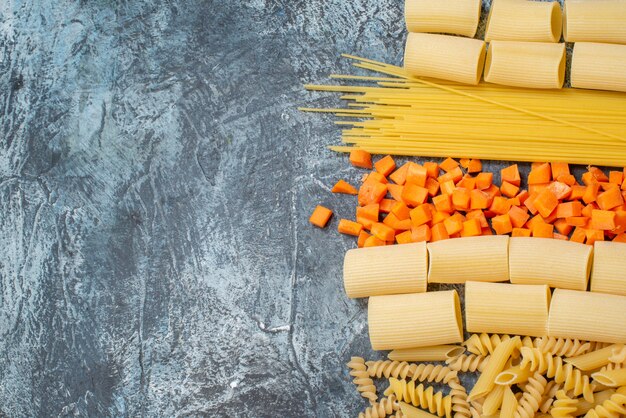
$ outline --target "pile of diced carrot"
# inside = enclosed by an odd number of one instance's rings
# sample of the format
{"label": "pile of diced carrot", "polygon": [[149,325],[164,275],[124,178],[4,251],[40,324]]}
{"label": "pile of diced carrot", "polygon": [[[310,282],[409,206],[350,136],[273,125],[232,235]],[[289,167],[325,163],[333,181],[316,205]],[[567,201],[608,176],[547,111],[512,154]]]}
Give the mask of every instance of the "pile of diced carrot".
{"label": "pile of diced carrot", "polygon": [[[333,188],[332,192],[358,195],[355,220],[341,219],[337,230],[342,233],[357,236],[359,247],[365,247],[426,241],[431,242],[449,238],[497,234],[509,234],[516,236],[555,238],[590,244],[600,240],[626,241],[626,168],[622,171],[610,171],[608,176],[597,167],[588,167],[579,184],[566,163],[533,163],[526,182],[527,189],[521,189],[521,178],[517,164],[501,169],[501,182],[499,186],[493,183],[493,173],[483,172],[481,160],[472,159],[447,159],[441,163],[427,162],[422,165],[410,161],[397,168],[392,156],[384,156],[373,164],[374,170],[364,174],[359,190],[341,179]],[[372,170],[371,154],[356,149],[350,155],[350,161],[354,166]],[[324,228],[332,213],[329,209],[319,206],[309,220],[316,225]]]}

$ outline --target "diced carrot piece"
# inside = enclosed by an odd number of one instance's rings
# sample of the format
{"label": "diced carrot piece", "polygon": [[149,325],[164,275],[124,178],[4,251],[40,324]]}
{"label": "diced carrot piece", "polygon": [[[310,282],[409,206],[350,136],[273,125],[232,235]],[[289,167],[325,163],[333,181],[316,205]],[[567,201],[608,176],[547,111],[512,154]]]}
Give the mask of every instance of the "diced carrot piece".
{"label": "diced carrot piece", "polygon": [[444,220],[443,224],[449,236],[461,232],[463,225],[464,220],[461,216],[457,216],[456,214]]}
{"label": "diced carrot piece", "polygon": [[437,211],[452,213],[453,211],[451,195],[447,194],[441,194],[433,197],[432,201]]}
{"label": "diced carrot piece", "polygon": [[472,210],[466,214],[466,219],[476,219],[480,222],[481,228],[488,228],[489,224],[482,210]]}
{"label": "diced carrot piece", "polygon": [[366,232],[362,230],[359,234],[357,242],[359,248],[363,248],[366,240],[371,236],[371,235]]}
{"label": "diced carrot piece", "polygon": [[452,201],[453,205],[456,209],[465,210],[469,209],[471,196],[469,190],[464,188],[456,188],[453,192],[452,197]]}
{"label": "diced carrot piece", "polygon": [[364,177],[363,182],[363,183],[368,182],[373,182],[388,183],[388,182],[387,178],[380,173],[375,171],[371,171],[373,172],[368,173],[366,177]]}
{"label": "diced carrot piece", "polygon": [[494,235],[493,230],[492,232],[491,228],[487,227],[488,228],[482,228],[482,234],[480,235],[487,236]]}
{"label": "diced carrot piece", "polygon": [[482,234],[482,228],[478,219],[470,219],[463,222],[462,225],[461,236],[463,237],[478,236]]}
{"label": "diced carrot piece", "polygon": [[394,229],[383,223],[378,222],[373,224],[370,232],[374,236],[383,241],[394,241],[395,233]]}
{"label": "diced carrot piece", "polygon": [[520,228],[524,226],[531,216],[523,209],[517,206],[511,206],[508,212],[509,217],[512,225],[516,228]]}
{"label": "diced carrot piece", "polygon": [[483,172],[481,173],[480,173],[475,177],[476,181],[476,188],[483,190],[487,189],[492,185],[493,181],[493,173]]}
{"label": "diced carrot piece", "polygon": [[609,190],[611,189],[620,190],[620,187],[618,185],[611,183],[599,183],[600,187],[600,190],[605,191]]}
{"label": "diced carrot piece", "polygon": [[433,162],[426,162],[422,165],[427,169],[428,177],[435,179],[439,176],[439,166],[437,163]]}
{"label": "diced carrot piece", "polygon": [[426,186],[424,186],[428,189],[428,193],[430,197],[437,195],[438,192],[441,185],[433,178],[428,177],[426,181]]}
{"label": "diced carrot piece", "polygon": [[485,209],[489,207],[492,203],[493,199],[489,195],[483,191],[478,189],[475,189],[470,192],[470,209],[474,210],[477,209]]}
{"label": "diced carrot piece", "polygon": [[508,212],[510,208],[510,204],[506,198],[500,196],[496,196],[493,200],[493,201],[489,209],[491,211],[499,215],[503,215],[507,213]]}
{"label": "diced carrot piece", "polygon": [[566,174],[568,175],[560,175],[554,179],[558,181],[568,185],[569,186],[573,186],[577,184],[575,176],[571,174]]}
{"label": "diced carrot piece", "polygon": [[538,211],[534,204],[534,202],[539,194],[534,193],[530,193],[528,197],[525,201],[524,204],[528,209],[530,213],[534,215],[538,213]]}
{"label": "diced carrot piece", "polygon": [[459,166],[447,173],[448,175],[449,173],[452,177],[452,179],[455,183],[455,184],[460,181],[463,177],[463,172],[460,166]]}
{"label": "diced carrot piece", "polygon": [[392,199],[382,199],[379,204],[379,208],[381,213],[387,213],[391,212],[392,207],[395,205],[396,201]]}
{"label": "diced carrot piece", "polygon": [[536,223],[533,228],[532,231],[532,236],[534,237],[547,238],[553,238],[554,230],[554,226],[551,224],[549,224],[541,222],[542,223]]}
{"label": "diced carrot piece", "polygon": [[588,167],[588,172],[592,174],[595,179],[599,182],[608,182],[609,178],[605,175],[603,171],[596,167],[590,166],[592,167]]}
{"label": "diced carrot piece", "polygon": [[541,223],[546,223],[540,215],[537,215],[533,217],[523,226],[531,230],[533,229],[536,224]]}
{"label": "diced carrot piece", "polygon": [[571,231],[573,228],[573,226],[568,224],[566,220],[564,219],[559,219],[553,223],[555,228],[559,233],[568,236]]}
{"label": "diced carrot piece", "polygon": [[466,188],[464,189],[472,190],[476,188],[476,182],[475,178],[468,175],[466,175],[457,183],[457,187]]}
{"label": "diced carrot piece", "polygon": [[349,159],[353,166],[362,168],[371,169],[372,167],[371,154],[366,151],[362,150],[351,150]]}
{"label": "diced carrot piece", "polygon": [[511,198],[516,196],[519,191],[519,186],[514,185],[511,183],[504,181],[501,186],[500,190],[503,195]]}
{"label": "diced carrot piece", "polygon": [[540,162],[532,162],[531,165],[531,170],[535,169],[539,167],[544,164],[546,163]]}
{"label": "diced carrot piece", "polygon": [[502,169],[501,170],[501,180],[512,184],[516,186],[520,186],[521,182],[518,166],[519,165],[515,164]]}
{"label": "diced carrot piece", "polygon": [[404,188],[404,186],[393,184],[388,184],[387,187],[389,193],[395,201],[402,201],[402,195]]}
{"label": "diced carrot piece", "polygon": [[594,203],[590,203],[583,208],[581,212],[581,215],[586,217],[591,218],[592,212],[595,209],[599,209],[599,207]]}
{"label": "diced carrot piece", "polygon": [[624,175],[623,171],[610,171],[609,176],[609,183],[620,185],[622,184],[624,179]]}
{"label": "diced carrot piece", "polygon": [[549,187],[550,183],[543,183],[539,184],[530,184],[528,187],[530,193],[534,193],[538,194]]}
{"label": "diced carrot piece", "polygon": [[530,195],[528,191],[526,190],[521,190],[516,197],[517,197],[521,205],[525,203],[526,199],[528,199],[529,195]]}
{"label": "diced carrot piece", "polygon": [[626,211],[622,210],[619,210],[615,211],[616,215],[615,219],[616,227],[614,232],[618,233],[626,231]]}
{"label": "diced carrot piece", "polygon": [[501,193],[499,189],[496,185],[492,184],[489,188],[482,190],[486,193],[493,199],[494,198],[497,196],[501,196]]}
{"label": "diced carrot piece", "polygon": [[412,224],[416,227],[427,223],[432,220],[432,213],[430,209],[426,205],[422,205],[415,208],[410,211],[410,216]]}
{"label": "diced carrot piece", "polygon": [[588,229],[584,232],[586,232],[586,242],[588,245],[592,245],[597,241],[604,241],[604,231],[600,230],[590,229]]}
{"label": "diced carrot piece", "polygon": [[440,189],[442,194],[446,194],[451,196],[456,187],[454,181],[452,180],[451,180],[441,183],[440,184]]}
{"label": "diced carrot piece", "polygon": [[460,166],[467,169],[469,167],[470,159],[468,158],[461,158],[459,161]]}
{"label": "diced carrot piece", "polygon": [[625,203],[621,192],[619,188],[614,187],[599,194],[596,199],[596,202],[601,210],[610,210]]}
{"label": "diced carrot piece", "polygon": [[412,241],[415,242],[427,242],[431,240],[431,229],[428,225],[424,224],[417,227],[412,227],[411,231]]}
{"label": "diced carrot piece", "polygon": [[551,169],[549,163],[544,163],[532,169],[531,170],[528,176],[528,180],[527,181],[529,185],[542,184],[547,183],[551,181]]}
{"label": "diced carrot piece", "polygon": [[356,218],[357,222],[361,224],[364,228],[369,230],[374,222],[378,222],[379,214],[379,204],[371,204],[361,207],[357,207],[356,212]]}
{"label": "diced carrot piece", "polygon": [[566,217],[565,220],[568,225],[579,227],[585,227],[589,221],[590,217],[580,216],[576,216],[574,217]]}
{"label": "diced carrot piece", "polygon": [[450,213],[446,212],[436,211],[432,214],[431,225],[434,225],[441,222],[442,222],[446,219],[451,216]]}
{"label": "diced carrot piece", "polygon": [[614,237],[612,241],[615,242],[626,243],[626,233],[620,233]]}
{"label": "diced carrot piece", "polygon": [[[511,198],[507,199],[508,204],[511,206],[521,206],[521,203],[518,197],[513,197],[515,198]],[[527,212],[527,208],[524,207],[523,209]]]}
{"label": "diced carrot piece", "polygon": [[511,237],[530,237],[532,232],[530,229],[522,228],[513,228]]}
{"label": "diced carrot piece", "polygon": [[[554,223],[557,219],[556,213],[556,209],[551,212],[551,214],[547,217],[543,217],[542,215],[542,218],[545,223],[550,223],[550,224]],[[540,214],[539,216],[541,216]]]}
{"label": "diced carrot piece", "polygon": [[396,167],[396,164],[393,158],[389,154],[377,161],[374,165],[376,171],[386,177],[394,171]]}
{"label": "diced carrot piece", "polygon": [[500,215],[493,218],[491,222],[492,227],[498,235],[502,235],[506,234],[511,233],[513,228],[510,217],[507,213],[503,215]]}
{"label": "diced carrot piece", "polygon": [[391,211],[399,220],[403,220],[411,218],[409,217],[410,210],[407,205],[403,202],[395,202],[394,206],[392,207]]}
{"label": "diced carrot piece", "polygon": [[570,195],[572,191],[571,187],[564,183],[559,182],[555,181],[550,184],[547,188],[549,190],[555,195],[558,200],[566,199]]}
{"label": "diced carrot piece", "polygon": [[310,223],[321,228],[324,228],[328,222],[333,212],[329,209],[318,204],[309,219]]}
{"label": "diced carrot piece", "polygon": [[428,189],[416,185],[408,182],[407,178],[407,183],[404,187],[401,198],[407,205],[415,207],[425,203],[428,197]]}
{"label": "diced carrot piece", "polygon": [[333,187],[331,191],[331,192],[336,193],[348,194],[352,195],[356,195],[358,192],[356,188],[345,181],[343,180],[339,180]]}
{"label": "diced carrot piece", "polygon": [[579,201],[570,202],[560,203],[557,207],[557,212],[556,214],[557,218],[577,217],[581,216],[583,206]]}
{"label": "diced carrot piece", "polygon": [[408,168],[406,178],[406,184],[413,184],[422,187],[426,186],[426,180],[428,176],[426,168],[420,165],[415,163],[411,163]]}
{"label": "diced carrot piece", "polygon": [[584,195],[586,191],[586,186],[580,185],[574,185],[570,187],[572,187],[572,191],[568,199],[569,200],[571,201],[576,200],[581,200]]}
{"label": "diced carrot piece", "polygon": [[407,162],[400,167],[398,168],[392,173],[388,176],[393,182],[399,185],[404,185],[406,181],[406,177],[408,169],[410,162]]}
{"label": "diced carrot piece", "polygon": [[605,230],[610,231],[616,228],[615,219],[616,213],[612,211],[602,210],[593,210],[591,220],[591,228],[598,230]]}
{"label": "diced carrot piece", "polygon": [[444,223],[438,223],[431,228],[431,242],[435,242],[440,240],[447,239],[449,238],[449,234],[448,234],[446,229]]}
{"label": "diced carrot piece", "polygon": [[558,233],[554,232],[556,233],[553,233],[553,238],[555,239],[566,240],[567,242],[569,236]]}
{"label": "diced carrot piece", "polygon": [[467,168],[468,169],[468,173],[478,173],[482,171],[482,164],[481,160],[477,159],[471,159]]}
{"label": "diced carrot piece", "polygon": [[338,227],[338,231],[341,233],[355,236],[359,235],[363,227],[362,225],[356,222],[345,219],[340,219]]}
{"label": "diced carrot piece", "polygon": [[389,213],[383,221],[384,224],[395,230],[399,231],[403,231],[411,229],[411,219],[399,220],[393,213]]}
{"label": "diced carrot piece", "polygon": [[557,197],[553,194],[551,190],[546,189],[539,194],[533,203],[535,207],[541,215],[543,217],[549,217],[551,213],[555,210],[559,203]]}
{"label": "diced carrot piece", "polygon": [[570,171],[568,163],[553,162],[551,165],[552,174],[552,178],[556,180],[559,176],[564,175],[570,175]]}
{"label": "diced carrot piece", "polygon": [[449,172],[458,167],[459,163],[455,160],[451,158],[448,158],[438,165],[438,166],[446,172]]}
{"label": "diced carrot piece", "polygon": [[580,227],[576,227],[570,238],[570,241],[581,243],[585,243],[586,237],[586,232],[584,228]]}
{"label": "diced carrot piece", "polygon": [[374,236],[369,236],[365,241],[363,247],[374,247],[387,245],[385,241],[381,240]]}
{"label": "diced carrot piece", "polygon": [[413,242],[412,237],[411,231],[405,231],[401,233],[400,233],[395,236],[395,239],[398,244],[404,244],[411,243]]}

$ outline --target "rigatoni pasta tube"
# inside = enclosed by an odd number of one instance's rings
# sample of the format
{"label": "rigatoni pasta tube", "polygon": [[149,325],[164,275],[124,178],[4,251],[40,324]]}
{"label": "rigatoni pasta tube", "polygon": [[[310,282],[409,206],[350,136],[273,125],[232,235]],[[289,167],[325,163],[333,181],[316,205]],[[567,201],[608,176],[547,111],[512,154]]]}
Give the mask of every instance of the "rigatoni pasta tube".
{"label": "rigatoni pasta tube", "polygon": [[594,245],[594,255],[591,273],[591,291],[596,292],[622,295],[626,295],[626,243],[613,242],[609,241],[596,241]]}
{"label": "rigatoni pasta tube", "polygon": [[508,257],[508,248],[509,236],[494,235],[490,236],[482,236],[443,240],[427,244],[429,259],[428,283],[464,283],[468,281],[475,281],[496,282],[509,280]]}
{"label": "rigatoni pasta tube", "polygon": [[427,287],[428,255],[426,244],[422,242],[402,245],[352,249],[345,254],[343,271],[344,285],[348,297],[355,298],[392,294],[414,293],[425,292]]}
{"label": "rigatoni pasta tube", "polygon": [[566,42],[589,42],[626,43],[626,2],[623,0],[565,0],[564,5],[563,34]]}
{"label": "rigatoni pasta tube", "polygon": [[457,345],[436,345],[438,346],[416,347],[418,348],[399,349],[391,351],[388,355],[389,360],[410,362],[427,361],[444,361],[458,356],[464,353],[465,348]]}
{"label": "rigatoni pasta tube", "polygon": [[532,336],[546,336],[547,328],[548,313],[550,302],[550,289],[545,285],[522,285],[476,282],[467,282],[465,289],[465,318],[468,332],[514,334]]}
{"label": "rigatoni pasta tube", "polygon": [[507,362],[515,350],[519,350],[521,347],[521,341],[519,336],[517,336],[497,346],[489,361],[468,396],[469,401],[485,396],[492,390],[495,385],[495,378],[504,368]]}
{"label": "rigatoni pasta tube", "polygon": [[429,32],[455,34],[469,37],[473,37],[476,33],[480,17],[481,7],[481,0],[405,0],[405,15],[406,25],[409,32]]}
{"label": "rigatoni pasta tube", "polygon": [[[578,42],[574,44],[570,75],[571,83],[572,87],[579,88],[602,90],[610,90],[626,92],[626,45]],[[626,20],[624,25],[626,28]]]}
{"label": "rigatoni pasta tube", "polygon": [[558,42],[561,36],[562,26],[562,13],[558,1],[548,2],[521,0],[492,0],[485,37],[485,41],[498,40],[544,42]]}
{"label": "rigatoni pasta tube", "polygon": [[463,338],[463,328],[458,294],[455,290],[447,291],[397,295],[376,296],[370,297],[368,307],[368,320],[370,341],[374,350],[387,350],[420,347],[461,342]]}
{"label": "rigatoni pasta tube", "polygon": [[588,245],[549,238],[542,238],[512,237],[509,244],[509,272],[511,282],[521,284],[546,284],[551,287],[578,290],[586,290],[590,271],[593,247]]}
{"label": "rigatoni pasta tube", "polygon": [[548,321],[548,335],[553,337],[576,338],[583,340],[616,343],[626,343],[626,296],[603,294],[591,292],[556,289],[553,294]]}
{"label": "rigatoni pasta tube", "polygon": [[404,57],[404,68],[411,75],[437,78],[475,85],[479,82],[484,65],[485,55],[485,42],[480,40],[444,35],[421,33],[409,33],[407,40]]}
{"label": "rigatoni pasta tube", "polygon": [[495,41],[490,42],[485,65],[485,81],[497,84],[520,87],[544,89],[560,89],[563,85],[565,74],[565,43],[557,43]]}

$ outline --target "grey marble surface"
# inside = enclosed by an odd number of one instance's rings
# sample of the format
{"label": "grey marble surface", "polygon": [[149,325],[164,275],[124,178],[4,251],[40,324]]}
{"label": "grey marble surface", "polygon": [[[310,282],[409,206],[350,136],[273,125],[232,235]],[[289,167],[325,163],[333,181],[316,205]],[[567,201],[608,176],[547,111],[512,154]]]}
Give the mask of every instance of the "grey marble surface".
{"label": "grey marble surface", "polygon": [[[367,406],[356,393],[344,366],[350,355],[381,356],[370,351],[366,323],[366,302],[347,300],[340,285],[343,253],[355,242],[336,233],[338,217],[353,217],[354,199],[328,193],[338,177],[355,182],[360,175],[343,157],[324,149],[340,135],[331,118],[298,113],[297,105],[322,106],[339,103],[332,96],[304,92],[303,82],[325,82],[329,72],[350,71],[348,62],[338,58],[342,51],[400,64],[405,36],[401,0],[130,1],[0,0],[0,357],[0,415],[12,417],[169,417],[173,416],[286,417],[349,417]],[[312,228],[306,220],[318,202],[337,211],[329,229]]]}

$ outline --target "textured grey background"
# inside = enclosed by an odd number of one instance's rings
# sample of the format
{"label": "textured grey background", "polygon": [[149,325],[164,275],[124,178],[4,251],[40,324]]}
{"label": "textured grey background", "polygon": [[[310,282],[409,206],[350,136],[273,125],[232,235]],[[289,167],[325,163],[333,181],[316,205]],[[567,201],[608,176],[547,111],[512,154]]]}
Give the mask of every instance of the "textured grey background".
{"label": "textured grey background", "polygon": [[[302,83],[325,82],[329,72],[349,71],[349,63],[338,57],[344,51],[400,65],[405,34],[400,0],[132,1],[0,0],[0,345],[0,412],[12,417],[93,416],[165,416],[310,417],[353,416],[365,406],[353,388],[344,366],[350,355],[372,356],[367,336],[365,302],[347,300],[341,286],[341,257],[355,242],[336,233],[338,217],[353,217],[354,199],[328,193],[338,177],[354,182],[361,174],[347,164],[347,158],[327,151],[324,146],[337,141],[339,132],[329,117],[300,114],[295,107],[338,104],[331,95],[305,93]],[[311,228],[306,219],[318,202],[337,210],[329,229]]]}

